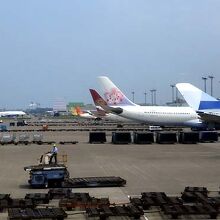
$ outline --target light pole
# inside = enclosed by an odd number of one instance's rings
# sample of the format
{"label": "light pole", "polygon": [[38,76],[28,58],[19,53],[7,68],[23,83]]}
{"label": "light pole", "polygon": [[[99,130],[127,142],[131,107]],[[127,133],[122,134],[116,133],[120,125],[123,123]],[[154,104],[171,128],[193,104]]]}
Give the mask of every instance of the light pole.
{"label": "light pole", "polygon": [[202,77],[202,80],[204,80],[204,92],[206,92],[206,85],[207,77]]}
{"label": "light pole", "polygon": [[211,75],[207,76],[211,79],[211,96],[213,96],[213,82],[214,76]]}
{"label": "light pole", "polygon": [[155,89],[150,90],[151,92],[151,97],[152,105],[156,105],[156,91],[158,90]]}
{"label": "light pole", "polygon": [[156,91],[158,90],[154,89],[154,105],[156,105]]}
{"label": "light pole", "polygon": [[132,99],[134,103],[134,96],[135,92],[133,90],[132,93]]}
{"label": "light pole", "polygon": [[172,87],[172,104],[174,101],[174,89],[175,85],[173,84],[169,85]]}
{"label": "light pole", "polygon": [[150,90],[151,94],[151,104],[153,105],[154,104],[153,100],[154,100],[153,94],[154,90],[152,90],[154,89]]}
{"label": "light pole", "polygon": [[145,90],[144,94],[145,98],[145,107],[146,105],[146,96],[147,94]]}

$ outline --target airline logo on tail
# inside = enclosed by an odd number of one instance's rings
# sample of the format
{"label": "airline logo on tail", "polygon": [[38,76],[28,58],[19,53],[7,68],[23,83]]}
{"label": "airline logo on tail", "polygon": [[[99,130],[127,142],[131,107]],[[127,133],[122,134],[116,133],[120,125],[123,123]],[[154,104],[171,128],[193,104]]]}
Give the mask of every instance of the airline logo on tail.
{"label": "airline logo on tail", "polygon": [[[90,92],[92,96],[94,102],[96,106],[96,107],[100,106],[100,107],[104,109],[105,113],[110,113],[113,109],[115,113],[116,110],[118,114],[119,111],[121,114],[121,109],[117,107],[113,107],[115,108],[108,106],[108,105],[106,101],[98,94],[96,90],[90,89]],[[100,108],[97,108],[97,109],[98,112],[100,112]]]}
{"label": "airline logo on tail", "polygon": [[104,96],[107,101],[108,104],[111,105],[115,105],[119,104],[123,102],[124,98],[123,93],[122,95],[121,91],[117,90],[117,88],[113,88],[113,89],[110,90],[112,91],[104,93]]}
{"label": "airline logo on tail", "polygon": [[105,101],[106,101],[108,105],[112,106],[125,105],[123,106],[127,105],[132,106],[136,105],[136,104],[130,101],[116,86],[108,77],[104,76],[99,76],[98,79],[103,90],[104,94]]}
{"label": "airline logo on tail", "polygon": [[178,83],[176,86],[177,88],[183,96],[186,101],[189,105],[191,107],[195,110],[199,110],[216,109],[220,109],[220,101],[206,93],[189,83]]}

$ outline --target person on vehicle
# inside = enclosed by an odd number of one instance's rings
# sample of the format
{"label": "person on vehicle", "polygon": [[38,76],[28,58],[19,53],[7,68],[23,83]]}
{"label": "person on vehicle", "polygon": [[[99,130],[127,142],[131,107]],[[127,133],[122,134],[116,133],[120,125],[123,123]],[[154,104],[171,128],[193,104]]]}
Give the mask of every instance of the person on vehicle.
{"label": "person on vehicle", "polygon": [[57,162],[57,157],[58,149],[55,143],[54,142],[53,147],[50,153],[51,153],[51,155],[49,163],[50,165],[52,162],[53,157],[54,159],[55,165]]}

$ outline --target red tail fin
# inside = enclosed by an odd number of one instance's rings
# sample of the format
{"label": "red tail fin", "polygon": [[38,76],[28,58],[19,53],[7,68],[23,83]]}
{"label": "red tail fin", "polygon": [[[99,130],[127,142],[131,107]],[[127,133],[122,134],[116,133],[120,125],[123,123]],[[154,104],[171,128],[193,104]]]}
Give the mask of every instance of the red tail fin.
{"label": "red tail fin", "polygon": [[107,106],[107,102],[98,94],[96,90],[90,89],[90,92],[94,102],[96,106]]}

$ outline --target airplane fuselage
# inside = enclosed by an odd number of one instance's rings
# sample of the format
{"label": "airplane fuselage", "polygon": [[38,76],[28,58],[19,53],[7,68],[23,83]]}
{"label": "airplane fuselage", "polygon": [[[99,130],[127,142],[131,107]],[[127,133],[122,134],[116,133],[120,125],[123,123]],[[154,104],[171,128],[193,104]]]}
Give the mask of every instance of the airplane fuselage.
{"label": "airplane fuselage", "polygon": [[117,115],[119,115],[126,118],[139,121],[143,123],[146,123],[150,125],[173,126],[202,126],[202,121],[200,120],[198,115],[192,108],[188,107],[179,107],[157,106],[141,106],[135,105],[137,106],[116,106],[122,109],[122,112]]}
{"label": "airplane fuselage", "polygon": [[110,113],[108,113],[104,116],[102,116],[102,118],[108,120],[118,122],[134,122],[134,120],[124,117],[122,117],[122,116]]}
{"label": "airplane fuselage", "polygon": [[9,117],[18,116],[22,116],[26,115],[26,113],[22,111],[2,111],[4,112],[0,112],[0,117]]}

